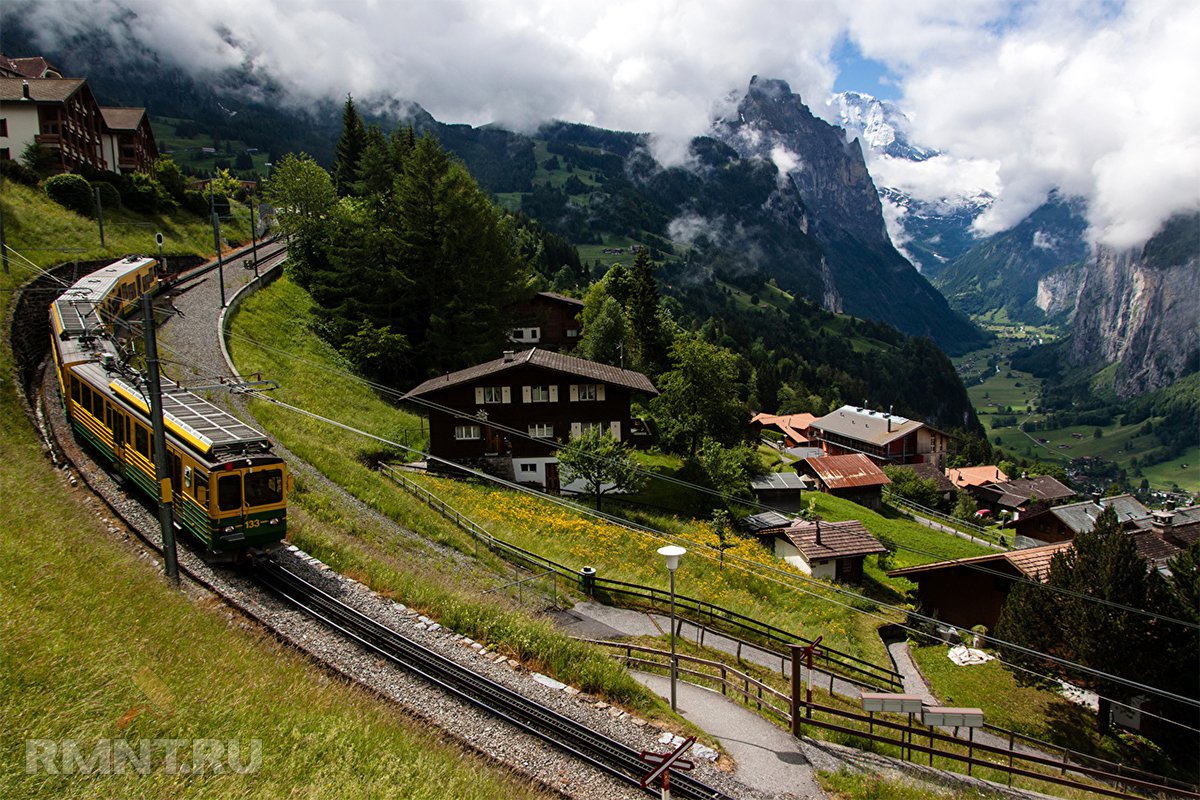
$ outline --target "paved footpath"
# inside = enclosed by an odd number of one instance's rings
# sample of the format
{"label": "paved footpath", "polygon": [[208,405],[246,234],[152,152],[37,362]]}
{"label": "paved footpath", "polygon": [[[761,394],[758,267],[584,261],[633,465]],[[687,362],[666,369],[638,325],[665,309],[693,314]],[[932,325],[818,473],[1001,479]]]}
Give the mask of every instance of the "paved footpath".
{"label": "paved footpath", "polygon": [[[799,798],[826,798],[814,775],[814,769],[805,744],[755,713],[715,691],[680,681],[676,688],[678,713],[690,722],[720,741],[723,748],[738,763],[737,776],[740,781],[758,790]],[[670,681],[668,676],[633,671],[636,679],[664,698],[670,697]]]}

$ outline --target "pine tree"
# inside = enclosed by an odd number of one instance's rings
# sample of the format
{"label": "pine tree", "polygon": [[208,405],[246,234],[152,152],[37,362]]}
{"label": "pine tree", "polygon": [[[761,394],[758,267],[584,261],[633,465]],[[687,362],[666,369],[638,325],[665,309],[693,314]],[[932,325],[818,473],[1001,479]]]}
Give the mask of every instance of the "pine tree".
{"label": "pine tree", "polygon": [[367,143],[366,130],[351,97],[348,93],[342,114],[342,132],[337,143],[334,173],[334,182],[340,196],[356,195],[362,193],[358,186],[360,161]]}

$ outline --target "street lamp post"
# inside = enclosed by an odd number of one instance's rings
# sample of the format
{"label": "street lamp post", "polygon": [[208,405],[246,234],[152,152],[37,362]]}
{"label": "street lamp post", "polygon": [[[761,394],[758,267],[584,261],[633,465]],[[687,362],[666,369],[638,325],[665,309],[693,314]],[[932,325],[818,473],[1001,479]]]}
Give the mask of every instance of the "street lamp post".
{"label": "street lamp post", "polygon": [[670,585],[671,663],[671,682],[670,687],[671,707],[673,711],[677,710],[676,688],[677,680],[676,627],[675,602],[675,573],[678,567],[680,558],[687,552],[685,548],[675,545],[666,545],[656,551],[664,557],[670,577]]}

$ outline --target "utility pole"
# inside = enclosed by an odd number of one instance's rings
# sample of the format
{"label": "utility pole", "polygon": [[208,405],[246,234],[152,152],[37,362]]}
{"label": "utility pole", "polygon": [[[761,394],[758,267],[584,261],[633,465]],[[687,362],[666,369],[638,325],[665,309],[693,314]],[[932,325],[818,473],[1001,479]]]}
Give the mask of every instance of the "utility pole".
{"label": "utility pole", "polygon": [[218,282],[220,293],[220,307],[225,308],[226,304],[224,283],[223,276],[223,264],[221,246],[219,217],[216,211],[215,204],[215,190],[214,186],[215,180],[215,175],[210,181],[210,205],[215,247],[217,256],[218,268]]}
{"label": "utility pole", "polygon": [[252,254],[255,277],[259,277],[258,272],[257,245],[257,231],[255,221],[255,211],[256,199],[253,193],[251,193],[249,206],[250,212],[250,222],[252,237]]}
{"label": "utility pole", "polygon": [[166,574],[173,585],[177,586],[179,582],[176,547],[172,516],[172,489],[165,443],[165,434],[159,369],[151,293],[146,293],[143,297],[144,341],[152,426],[152,445],[155,476],[160,487],[158,509],[162,538]]}
{"label": "utility pole", "polygon": [[0,261],[2,261],[4,274],[9,274],[9,260],[4,230],[4,217],[3,210],[0,208]]}
{"label": "utility pole", "polygon": [[96,186],[94,190],[95,194],[95,200],[98,217],[99,233],[101,249],[105,247],[105,243],[104,222],[100,187]]}

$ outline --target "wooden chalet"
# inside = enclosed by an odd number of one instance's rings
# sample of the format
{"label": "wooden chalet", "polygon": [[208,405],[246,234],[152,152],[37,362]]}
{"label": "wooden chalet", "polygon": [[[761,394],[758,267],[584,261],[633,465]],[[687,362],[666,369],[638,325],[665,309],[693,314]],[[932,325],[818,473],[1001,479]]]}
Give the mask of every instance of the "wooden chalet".
{"label": "wooden chalet", "polygon": [[774,554],[813,577],[830,579],[846,583],[861,583],[864,557],[888,551],[858,520],[831,522],[818,520],[810,521],[797,519],[785,528],[775,528],[759,532],[760,536],[770,536]]}
{"label": "wooden chalet", "polygon": [[927,462],[943,468],[949,451],[950,436],[919,421],[880,411],[846,405],[837,410],[815,420],[808,427],[826,455],[864,454],[881,466]]}
{"label": "wooden chalet", "polygon": [[882,508],[882,487],[891,482],[873,460],[862,454],[857,453],[848,455],[825,456],[817,458],[806,458],[796,463],[797,472],[815,479],[817,489],[823,492],[848,499],[856,503],[875,509]]}
{"label": "wooden chalet", "polygon": [[1031,478],[1023,478],[973,487],[967,487],[967,491],[974,497],[980,508],[987,508],[995,515],[1007,510],[1015,520],[1077,496],[1073,490],[1051,476],[1038,476]]}
{"label": "wooden chalet", "polygon": [[534,345],[543,350],[569,350],[578,343],[581,330],[579,318],[584,306],[583,300],[551,292],[538,292],[528,301],[520,305],[516,311],[520,327],[514,328],[510,337],[515,344],[526,346]]}
{"label": "wooden chalet", "polygon": [[[479,468],[552,491],[560,489],[556,445],[598,427],[622,441],[637,442],[630,410],[633,395],[657,395],[658,391],[644,374],[536,348],[521,352],[506,351],[501,358],[428,380],[408,392],[402,399],[428,407],[431,455],[442,459]],[[445,468],[435,461],[430,463],[432,469]]]}
{"label": "wooden chalet", "polygon": [[1051,543],[1070,540],[1077,534],[1091,530],[1096,520],[1105,508],[1113,507],[1123,528],[1128,529],[1139,527],[1138,523],[1150,520],[1151,512],[1132,495],[1124,494],[1069,504],[1042,508],[1023,515],[1014,521],[1012,526],[1019,541],[1026,541],[1036,544]]}
{"label": "wooden chalet", "polygon": [[813,488],[813,483],[811,479],[793,472],[773,472],[751,478],[750,490],[758,502],[776,509],[787,511],[800,511],[802,492]]}
{"label": "wooden chalet", "polygon": [[969,628],[982,623],[993,631],[1014,580],[1023,579],[1044,580],[1053,556],[1071,546],[1068,541],[1055,544],[920,565],[890,571],[888,576],[907,578],[917,585],[917,599],[923,612],[942,621],[961,628]]}

